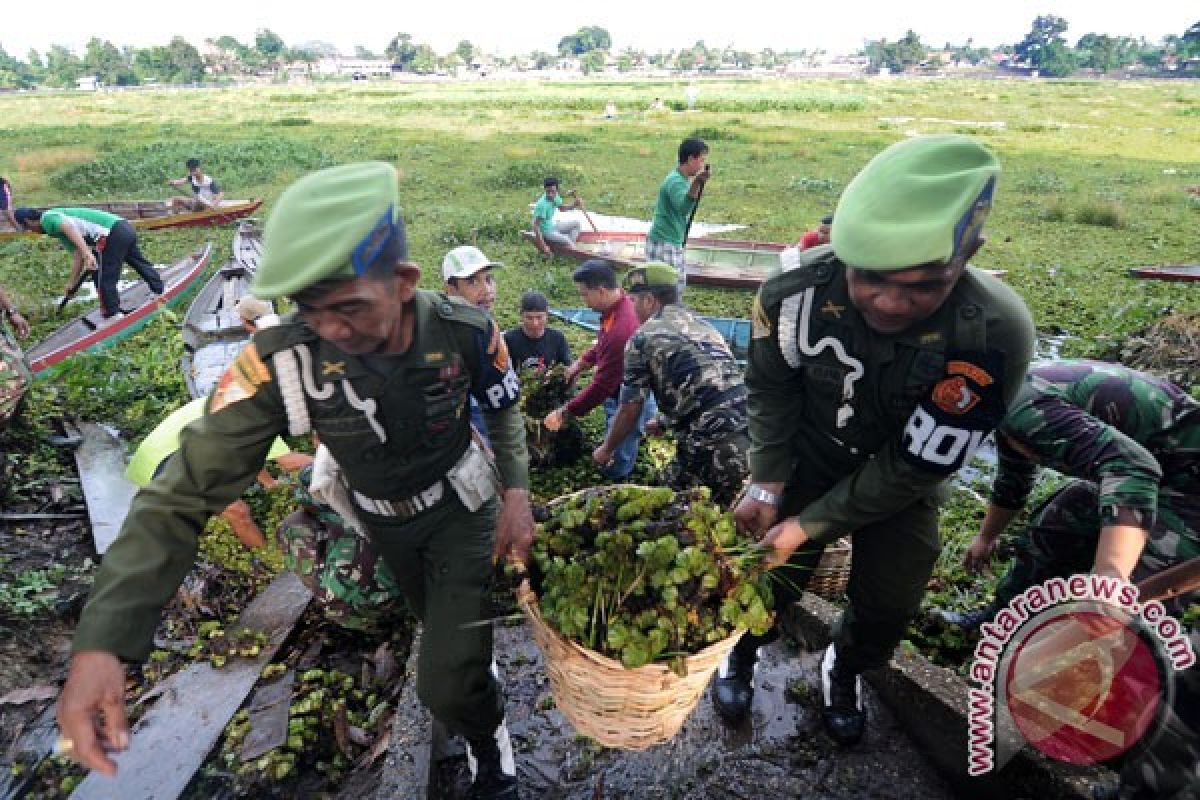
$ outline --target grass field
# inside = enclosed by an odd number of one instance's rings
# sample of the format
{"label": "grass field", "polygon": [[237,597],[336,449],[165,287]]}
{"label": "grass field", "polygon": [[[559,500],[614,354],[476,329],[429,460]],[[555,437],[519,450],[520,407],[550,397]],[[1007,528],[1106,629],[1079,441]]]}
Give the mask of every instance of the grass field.
{"label": "grass field", "polygon": [[[556,305],[578,305],[567,262],[545,262],[518,238],[545,174],[556,174],[599,212],[649,218],[657,188],[682,138],[696,133],[709,141],[714,171],[698,219],[748,225],[737,237],[789,242],[833,209],[841,190],[870,157],[894,141],[915,133],[960,132],[976,136],[997,150],[1005,168],[977,266],[1009,270],[1009,281],[1030,305],[1041,332],[1067,334],[1064,354],[1104,355],[1129,334],[1170,311],[1200,311],[1200,292],[1195,285],[1133,281],[1125,272],[1132,265],[1200,261],[1200,202],[1184,190],[1200,182],[1200,83],[999,80],[872,79],[866,80],[700,82],[696,111],[646,113],[656,97],[681,108],[686,82],[478,83],[0,95],[0,173],[11,179],[18,204],[167,197],[166,178],[182,175],[184,158],[197,155],[232,197],[264,196],[269,205],[290,181],[316,166],[376,158],[397,165],[413,257],[425,268],[423,285],[436,287],[442,255],[454,245],[473,242],[508,266],[499,272],[498,321],[505,327],[516,323],[516,298],[528,287],[544,289]],[[30,395],[28,416],[35,430],[48,418],[67,412],[109,420],[136,440],[184,398],[177,319],[166,316],[109,352],[75,358],[53,381],[41,381]],[[34,341],[59,324],[53,302],[66,280],[70,258],[49,240],[0,244],[0,278],[35,326]],[[200,240],[217,239],[217,267],[230,246],[231,230],[144,232],[143,247],[154,261],[172,261]],[[749,292],[691,289],[689,302],[706,314],[747,316],[752,301]],[[16,466],[27,477],[52,458],[33,443]],[[972,529],[977,508],[951,507],[946,523],[963,532]],[[606,121],[601,111],[612,99],[621,116]],[[570,332],[577,351],[585,336]]]}

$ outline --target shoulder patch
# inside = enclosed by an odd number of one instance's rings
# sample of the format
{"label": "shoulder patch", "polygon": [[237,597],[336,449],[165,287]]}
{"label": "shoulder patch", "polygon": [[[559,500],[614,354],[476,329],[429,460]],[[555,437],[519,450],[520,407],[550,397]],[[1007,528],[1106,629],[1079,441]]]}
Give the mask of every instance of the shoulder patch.
{"label": "shoulder patch", "polygon": [[238,402],[254,396],[257,392],[259,386],[272,380],[270,370],[259,355],[255,341],[251,340],[242,350],[233,364],[228,367],[218,382],[209,403],[208,413],[214,413]]}

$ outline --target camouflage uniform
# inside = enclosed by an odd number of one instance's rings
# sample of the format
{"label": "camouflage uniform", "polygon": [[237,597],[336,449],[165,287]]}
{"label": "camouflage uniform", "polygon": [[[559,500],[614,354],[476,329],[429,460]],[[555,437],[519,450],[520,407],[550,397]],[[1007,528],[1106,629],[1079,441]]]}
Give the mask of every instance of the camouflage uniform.
{"label": "camouflage uniform", "polygon": [[[1132,576],[1135,583],[1172,565],[1200,556],[1200,404],[1172,383],[1119,365],[1080,361],[1044,363],[1030,369],[1024,388],[998,429],[1037,454],[1036,464],[1001,441],[999,468],[993,487],[993,503],[1004,508],[1021,508],[1032,490],[1039,464],[1076,477],[1035,512],[1026,534],[1018,540],[1015,561],[998,585],[994,607],[1001,608],[1024,589],[1054,577],[1090,571],[1101,527],[1116,523],[1139,525],[1149,531],[1149,538]],[[1163,727],[1145,750],[1128,760],[1121,773],[1119,799],[1199,798],[1200,668],[1194,667],[1175,675],[1175,697]],[[1182,612],[1195,593],[1167,605],[1177,613]]]}
{"label": "camouflage uniform", "polygon": [[24,358],[22,351],[6,324],[0,322],[0,429],[7,425],[8,421],[15,415],[20,402],[32,381],[32,377]]}
{"label": "camouflage uniform", "polygon": [[345,528],[342,518],[330,508],[314,500],[307,490],[312,468],[307,466],[301,473],[296,497],[304,508],[288,516],[277,531],[286,569],[296,573],[311,591],[326,617],[343,627],[371,633],[386,630],[393,617],[404,614],[402,589],[383,560],[377,555],[367,539]]}
{"label": "camouflage uniform", "polygon": [[712,488],[715,501],[728,505],[739,492],[748,473],[746,395],[741,371],[724,338],[711,326],[678,304],[669,304],[644,323],[625,347],[622,397],[635,391],[651,390],[676,434],[677,456],[664,477],[674,489],[704,484]]}
{"label": "camouflage uniform", "polygon": [[1031,369],[1020,395],[997,430],[1037,454],[1036,464],[1000,439],[998,472],[993,485],[993,503],[1003,508],[1020,509],[1032,491],[1039,464],[1076,478],[1035,512],[1027,533],[1018,543],[1016,563],[997,586],[996,604],[1001,607],[1025,589],[1051,577],[1090,570],[1101,527],[1113,524],[1138,525],[1150,534],[1133,576],[1135,582],[1180,562],[1200,556],[1200,404],[1172,383],[1119,365],[1080,361],[1043,363]]}

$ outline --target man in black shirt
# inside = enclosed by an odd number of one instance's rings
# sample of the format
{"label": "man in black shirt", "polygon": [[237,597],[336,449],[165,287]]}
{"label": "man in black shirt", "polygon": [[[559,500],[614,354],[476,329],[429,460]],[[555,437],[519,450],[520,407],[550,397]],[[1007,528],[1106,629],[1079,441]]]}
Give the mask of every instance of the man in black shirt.
{"label": "man in black shirt", "polygon": [[571,365],[572,355],[564,334],[559,330],[547,327],[548,305],[546,297],[539,291],[527,291],[521,297],[521,325],[505,332],[504,336],[509,353],[518,372],[526,368],[543,369],[559,364]]}

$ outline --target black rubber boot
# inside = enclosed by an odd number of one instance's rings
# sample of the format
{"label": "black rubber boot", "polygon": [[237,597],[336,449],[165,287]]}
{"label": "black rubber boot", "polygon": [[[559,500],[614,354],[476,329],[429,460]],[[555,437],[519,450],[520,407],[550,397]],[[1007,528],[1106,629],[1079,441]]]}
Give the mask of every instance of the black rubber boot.
{"label": "black rubber boot", "polygon": [[823,695],[822,718],[827,732],[834,741],[843,746],[850,746],[858,743],[865,733],[867,716],[862,694],[862,679],[857,673],[838,668],[835,646],[831,643],[826,651],[821,663],[821,679]]}
{"label": "black rubber boot", "polygon": [[736,725],[741,723],[748,715],[752,706],[754,690],[753,685],[754,670],[757,659],[757,649],[744,652],[735,647],[722,665],[713,684],[712,696],[714,706],[720,716],[727,724]]}
{"label": "black rubber boot", "polygon": [[512,750],[506,725],[503,721],[491,737],[468,741],[467,746],[468,765],[474,777],[469,797],[473,800],[518,800],[519,795]]}

